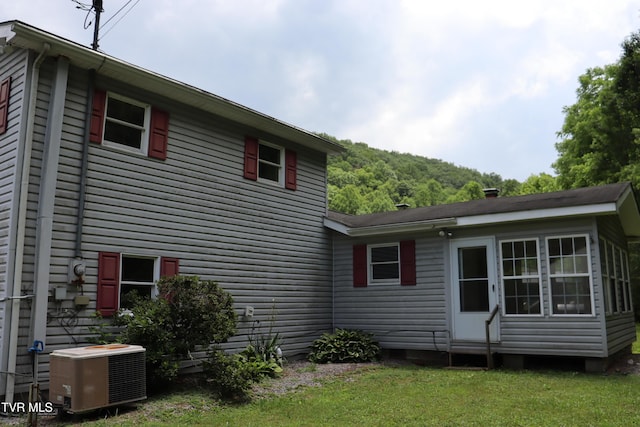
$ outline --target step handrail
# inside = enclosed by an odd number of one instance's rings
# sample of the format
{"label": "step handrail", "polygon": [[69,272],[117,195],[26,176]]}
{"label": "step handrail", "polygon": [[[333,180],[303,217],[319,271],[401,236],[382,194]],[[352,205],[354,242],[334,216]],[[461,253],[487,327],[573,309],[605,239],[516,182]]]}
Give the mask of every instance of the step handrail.
{"label": "step handrail", "polygon": [[487,347],[486,353],[487,363],[487,369],[494,369],[493,357],[491,352],[490,331],[490,326],[492,322],[498,313],[499,311],[499,306],[500,305],[496,304],[489,317],[485,322],[486,347]]}

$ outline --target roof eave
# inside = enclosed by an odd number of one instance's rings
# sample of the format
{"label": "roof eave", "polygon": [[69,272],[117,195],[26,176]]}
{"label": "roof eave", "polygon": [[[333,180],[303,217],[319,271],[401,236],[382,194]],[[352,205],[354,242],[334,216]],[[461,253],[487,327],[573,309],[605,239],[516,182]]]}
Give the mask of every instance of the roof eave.
{"label": "roof eave", "polygon": [[640,241],[640,209],[634,194],[633,188],[629,185],[625,190],[616,203],[616,209],[618,213],[622,227],[629,241],[636,242]]}
{"label": "roof eave", "polygon": [[169,98],[266,133],[292,141],[309,148],[328,154],[340,153],[345,150],[342,146],[334,142],[214,94],[93,50],[71,41],[41,30],[19,21],[4,22],[10,26],[11,33],[6,45],[37,51],[41,51],[45,43],[49,44],[48,56],[63,56],[69,59],[72,64],[83,69],[94,69],[101,75],[121,81],[125,75],[127,80],[141,89],[162,94]]}
{"label": "roof eave", "polygon": [[616,203],[612,202],[592,205],[577,206],[545,209],[521,211],[469,216],[458,218],[458,226],[476,226],[491,225],[499,223],[541,220],[568,217],[601,215],[617,213]]}
{"label": "roof eave", "polygon": [[352,237],[360,237],[383,236],[391,234],[397,234],[415,232],[421,232],[434,229],[455,226],[456,222],[456,218],[445,218],[404,223],[388,224],[371,226],[357,227],[352,227],[331,219],[325,217],[324,225],[329,228],[342,234]]}

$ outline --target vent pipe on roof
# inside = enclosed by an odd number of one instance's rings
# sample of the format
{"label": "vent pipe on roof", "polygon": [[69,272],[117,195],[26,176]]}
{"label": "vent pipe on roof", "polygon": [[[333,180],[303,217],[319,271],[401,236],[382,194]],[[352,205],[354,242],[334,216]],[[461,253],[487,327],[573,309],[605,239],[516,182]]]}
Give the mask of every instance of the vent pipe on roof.
{"label": "vent pipe on roof", "polygon": [[409,208],[410,206],[409,204],[405,203],[400,203],[395,205],[395,207],[399,210],[404,210]]}
{"label": "vent pipe on roof", "polygon": [[492,198],[497,198],[499,194],[499,189],[495,188],[484,188],[483,191],[485,195],[485,198],[489,199]]}

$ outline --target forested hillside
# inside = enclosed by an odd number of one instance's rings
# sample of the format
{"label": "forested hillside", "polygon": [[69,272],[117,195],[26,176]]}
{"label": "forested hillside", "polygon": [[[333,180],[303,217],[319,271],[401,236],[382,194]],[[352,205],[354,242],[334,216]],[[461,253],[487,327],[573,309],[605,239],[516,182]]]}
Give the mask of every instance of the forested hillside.
{"label": "forested hillside", "polygon": [[440,160],[423,157],[406,153],[392,152],[369,147],[366,143],[337,139],[329,135],[320,134],[325,138],[336,142],[346,148],[343,154],[330,156],[328,166],[328,186],[329,208],[334,211],[352,214],[361,214],[396,210],[396,204],[407,204],[412,207],[427,206],[484,198],[483,188],[498,188],[502,196],[551,191],[555,189],[555,179],[547,174],[533,175],[523,184],[514,179],[503,179],[500,175],[493,173],[488,174]]}

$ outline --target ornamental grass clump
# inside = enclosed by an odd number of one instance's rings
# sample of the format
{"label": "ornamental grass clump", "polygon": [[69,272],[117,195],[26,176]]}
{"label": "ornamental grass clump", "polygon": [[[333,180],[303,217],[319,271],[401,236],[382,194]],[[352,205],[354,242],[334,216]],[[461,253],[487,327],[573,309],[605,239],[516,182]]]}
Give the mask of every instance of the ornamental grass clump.
{"label": "ornamental grass clump", "polygon": [[380,357],[380,346],[373,338],[373,334],[359,330],[337,329],[334,334],[325,333],[313,343],[311,351],[308,357],[309,361],[316,363],[356,363],[377,361]]}

